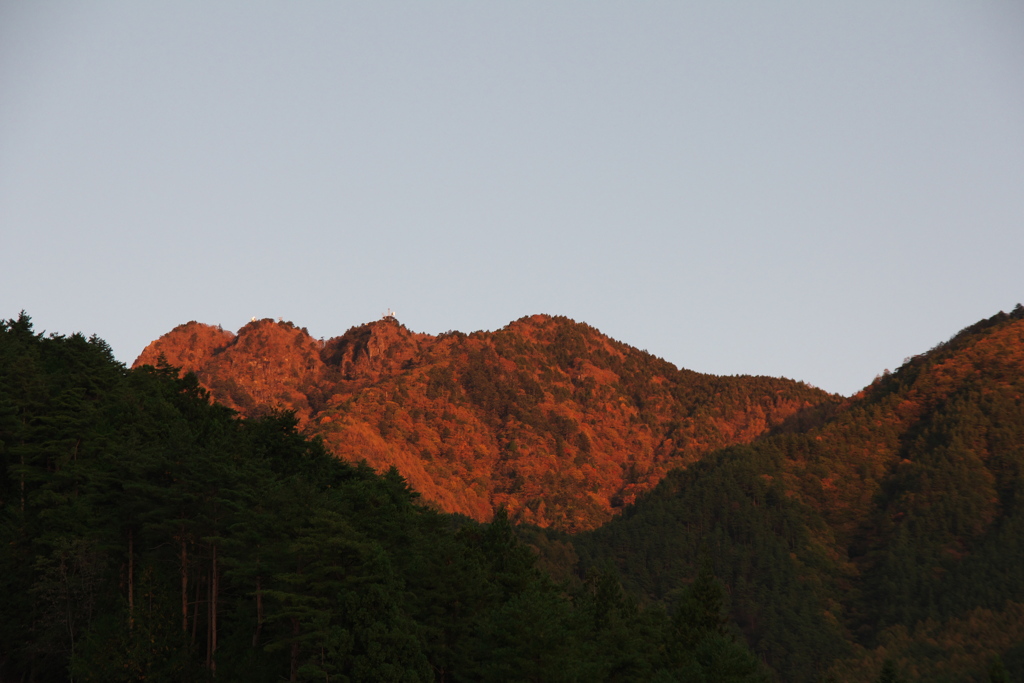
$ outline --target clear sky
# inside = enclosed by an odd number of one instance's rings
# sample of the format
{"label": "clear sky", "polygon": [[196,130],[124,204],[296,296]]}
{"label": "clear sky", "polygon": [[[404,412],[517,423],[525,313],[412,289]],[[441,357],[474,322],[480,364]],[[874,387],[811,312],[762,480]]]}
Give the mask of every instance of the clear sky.
{"label": "clear sky", "polygon": [[972,323],[1024,300],[1024,3],[1007,1],[707,2],[83,2],[0,0],[0,318],[28,310],[40,331],[97,333],[129,364],[149,341],[190,319],[237,329],[253,316],[289,319],[317,336],[335,336],[392,308],[410,329],[430,333],[494,329],[534,312],[565,315],[686,368],[709,373],[783,375],[847,395]]}

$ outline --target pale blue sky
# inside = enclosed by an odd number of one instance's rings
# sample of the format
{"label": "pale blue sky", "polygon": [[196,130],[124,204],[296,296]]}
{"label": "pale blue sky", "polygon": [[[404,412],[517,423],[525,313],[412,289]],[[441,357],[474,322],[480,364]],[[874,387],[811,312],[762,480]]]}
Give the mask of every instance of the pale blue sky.
{"label": "pale blue sky", "polygon": [[151,339],[192,318],[236,330],[253,316],[291,319],[317,336],[335,336],[392,308],[415,331],[494,329],[533,312],[566,315],[683,367],[710,373],[782,375],[847,395],[967,325],[1024,299],[1024,4],[1018,2],[365,2],[0,2],[0,318],[28,310],[42,331],[97,333],[129,364]]}

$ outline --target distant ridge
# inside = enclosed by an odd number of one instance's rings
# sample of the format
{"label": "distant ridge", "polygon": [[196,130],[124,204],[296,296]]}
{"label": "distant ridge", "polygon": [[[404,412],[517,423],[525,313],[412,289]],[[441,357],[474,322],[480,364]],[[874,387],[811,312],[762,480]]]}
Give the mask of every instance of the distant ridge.
{"label": "distant ridge", "polygon": [[678,466],[689,464],[714,449],[755,439],[816,406],[837,404],[839,398],[795,381],[763,377],[720,377],[688,371],[605,336],[590,326],[561,317],[534,314],[493,332],[425,334],[411,332],[392,316],[352,328],[340,337],[320,341],[295,324],[264,319],[248,323],[235,334],[195,321],[179,326],[148,345],[132,366],[166,364],[194,373],[215,399],[249,417],[280,409],[293,410],[305,432],[321,436],[336,456],[352,461],[365,460],[380,471],[393,466],[429,501],[443,509],[486,521],[503,505],[516,520],[573,531],[599,526]]}
{"label": "distant ridge", "polygon": [[[1024,672],[1024,422],[1024,306],[981,321],[880,378],[853,398],[801,414],[771,435],[710,454],[685,471],[675,471],[620,516],[598,530],[572,538],[582,563],[574,572],[616,563],[629,589],[654,601],[672,601],[672,592],[692,578],[701,562],[701,548],[711,548],[715,572],[730,589],[732,615],[757,653],[788,682],[875,683],[887,662],[920,681],[1020,680]],[[1000,657],[1013,678],[989,678],[989,668]]]}

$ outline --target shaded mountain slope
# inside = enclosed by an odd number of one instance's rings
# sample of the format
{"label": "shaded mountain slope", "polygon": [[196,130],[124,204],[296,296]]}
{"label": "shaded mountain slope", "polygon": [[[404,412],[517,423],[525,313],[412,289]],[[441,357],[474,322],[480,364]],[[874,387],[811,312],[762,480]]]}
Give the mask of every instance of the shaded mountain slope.
{"label": "shaded mountain slope", "polygon": [[659,486],[606,526],[572,540],[584,566],[615,562],[631,589],[652,599],[666,601],[695,574],[703,548],[730,589],[733,615],[762,657],[787,681],[814,681],[829,673],[839,681],[875,681],[884,659],[893,659],[907,675],[929,675],[928,680],[986,680],[990,658],[998,655],[1024,668],[1024,631],[1003,627],[985,643],[972,642],[979,620],[1010,624],[1024,603],[1024,309],[1019,308],[981,322],[876,381],[863,392],[839,405],[804,414],[751,445],[733,446],[710,455],[684,471],[673,471]]}
{"label": "shaded mountain slope", "polygon": [[0,323],[0,671],[0,682],[143,681],[147,683],[325,681],[537,681],[712,680],[724,683],[764,683],[763,669],[748,650],[732,640],[721,613],[721,587],[707,574],[688,595],[691,610],[670,620],[660,609],[640,610],[625,597],[613,576],[599,574],[570,594],[537,569],[532,552],[518,542],[506,514],[483,526],[418,505],[416,495],[392,469],[380,477],[367,467],[344,463],[298,433],[291,415],[244,419],[210,400],[191,374],[179,379],[174,368],[125,370],[99,338],[35,334],[27,314]]}
{"label": "shaded mountain slope", "polygon": [[594,528],[659,481],[671,468],[690,463],[718,447],[751,441],[816,406],[836,403],[836,398],[798,382],[766,377],[718,377],[687,371],[607,337],[591,327],[562,317],[532,316],[494,332],[448,333],[436,336],[413,333],[391,318],[353,328],[340,337],[318,341],[290,323],[261,320],[247,324],[234,337],[218,328],[193,322],[180,326],[147,347],[134,366],[165,362],[193,372],[217,400],[251,417],[276,409],[295,410],[306,433],[320,435],[337,456],[383,469],[394,465],[423,496],[446,510],[486,521],[502,505],[518,520],[570,530]]}

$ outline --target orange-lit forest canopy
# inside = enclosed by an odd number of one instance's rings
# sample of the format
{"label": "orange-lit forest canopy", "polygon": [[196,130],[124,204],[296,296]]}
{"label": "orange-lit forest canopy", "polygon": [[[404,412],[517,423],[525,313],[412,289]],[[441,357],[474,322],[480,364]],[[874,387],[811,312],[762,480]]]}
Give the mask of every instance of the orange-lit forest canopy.
{"label": "orange-lit forest canopy", "polygon": [[505,507],[515,520],[574,531],[596,527],[659,481],[670,469],[690,463],[718,447],[751,441],[808,408],[838,399],[801,383],[768,377],[720,377],[681,370],[660,359],[606,337],[592,327],[564,318],[532,315],[491,333],[429,335],[413,333],[392,319],[360,326],[322,344],[292,324],[261,320],[247,325],[235,336],[216,327],[189,322],[149,345],[134,365],[157,364],[161,355],[171,364],[194,372],[217,400],[254,418],[275,407],[295,410],[306,433],[320,435],[331,452],[350,462],[365,460],[380,472],[394,466],[426,499],[444,510],[487,521],[498,507]]}
{"label": "orange-lit forest canopy", "polygon": [[874,681],[887,659],[909,680],[988,680],[988,668],[999,658],[1017,679],[1024,675],[1024,632],[1018,617],[1024,607],[1024,310],[1020,307],[976,324],[875,382],[857,397],[748,445],[726,448],[683,471],[674,471],[657,488],[608,525],[572,540],[585,566],[611,561],[621,570],[627,589],[662,601],[695,571],[700,547],[709,548],[716,572],[729,586],[732,613],[758,654],[788,681]]}
{"label": "orange-lit forest canopy", "polygon": [[25,315],[0,324],[0,649],[0,680],[37,681],[321,681],[640,680],[706,676],[725,681],[761,681],[766,671],[724,628],[720,585],[710,578],[673,619],[660,609],[642,610],[623,594],[614,576],[598,572],[570,587],[556,585],[536,568],[534,555],[518,541],[504,512],[487,526],[418,506],[416,495],[394,470],[378,476],[371,468],[344,463],[298,433],[293,416],[275,413],[245,421],[210,399],[191,374],[179,379],[175,368],[125,370],[100,339],[36,335]]}

